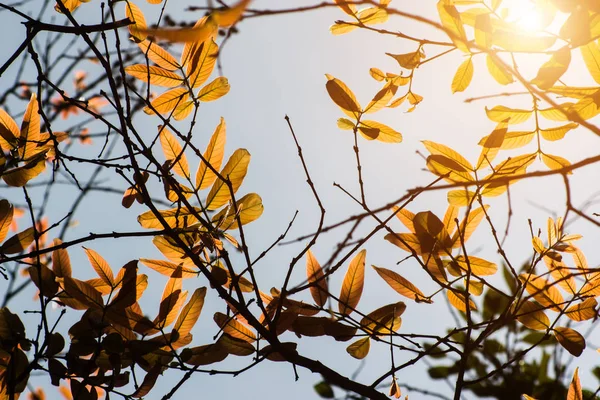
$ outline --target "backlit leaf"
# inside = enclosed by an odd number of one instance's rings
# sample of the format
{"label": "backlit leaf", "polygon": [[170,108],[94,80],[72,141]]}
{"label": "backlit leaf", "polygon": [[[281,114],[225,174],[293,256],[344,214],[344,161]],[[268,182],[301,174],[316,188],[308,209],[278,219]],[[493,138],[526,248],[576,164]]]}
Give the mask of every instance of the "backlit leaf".
{"label": "backlit leaf", "polygon": [[14,207],[7,200],[3,199],[0,202],[0,242],[4,241],[7,235],[13,219],[14,211]]}
{"label": "backlit leaf", "polygon": [[[219,125],[217,126],[203,155],[203,156],[216,171],[220,169],[224,155],[225,144],[226,140],[226,127],[225,120],[221,117]],[[213,184],[216,178],[216,174],[212,170],[208,168],[204,161],[201,161],[196,174],[196,188],[201,190],[206,188]]]}
{"label": "backlit leaf", "polygon": [[170,42],[193,42],[198,43],[206,41],[217,34],[218,26],[213,18],[205,18],[201,23],[189,28],[176,28],[172,29],[166,28],[149,29],[141,31],[145,34],[156,37],[157,38],[166,40]]}
{"label": "backlit leaf", "polygon": [[533,113],[533,110],[514,109],[499,105],[494,107],[491,109],[485,108],[486,113],[489,119],[495,122],[501,123],[508,119],[508,124],[516,124],[524,122],[530,118]]}
{"label": "backlit leaf", "polygon": [[537,76],[530,82],[542,89],[547,89],[553,86],[568,69],[571,59],[571,52],[570,47],[566,46],[553,53],[551,59],[544,64],[542,66],[539,70]]}
{"label": "backlit leaf", "polygon": [[112,270],[110,266],[103,257],[93,250],[83,247],[86,254],[90,263],[100,278],[107,284],[111,286],[115,285],[114,276]]}
{"label": "backlit leaf", "polygon": [[63,283],[65,292],[70,296],[84,304],[94,308],[102,308],[104,304],[101,294],[90,285],[82,281],[68,277],[63,277]]}
{"label": "backlit leaf", "polygon": [[580,46],[580,50],[582,54],[585,64],[587,68],[595,82],[600,84],[600,50],[597,43],[595,41],[591,41],[586,45]]}
{"label": "backlit leaf", "polygon": [[217,58],[218,58],[219,48],[213,38],[195,47],[191,55],[191,59],[188,65],[188,81],[192,88],[197,88],[206,82],[212,73],[216,64]]}
{"label": "backlit leaf", "polygon": [[562,310],[562,303],[564,303],[564,299],[560,292],[553,283],[545,279],[534,274],[520,274],[519,279],[525,287],[526,291],[538,302],[543,306],[548,307],[553,310],[559,312]]}
{"label": "backlit leaf", "polygon": [[457,163],[461,166],[464,171],[473,171],[474,169],[470,162],[459,153],[452,149],[444,145],[426,140],[422,142],[423,144],[432,155],[442,155]]}
{"label": "backlit leaf", "polygon": [[362,136],[369,140],[375,139],[385,143],[400,143],[402,140],[402,135],[398,132],[391,128],[381,123],[374,121],[368,120],[360,121],[358,129]]}
{"label": "backlit leaf", "polygon": [[167,70],[172,71],[176,71],[181,67],[178,62],[168,51],[161,47],[157,44],[146,39],[138,43],[138,45],[143,53],[152,61],[160,67]]}
{"label": "backlit leaf", "polygon": [[173,87],[178,86],[183,83],[183,79],[177,74],[173,72],[157,66],[148,66],[144,64],[137,64],[125,67],[125,72],[130,75],[145,82],[158,86],[169,87]]}
{"label": "backlit leaf", "polygon": [[256,337],[253,332],[240,322],[233,318],[231,318],[224,314],[218,312],[214,314],[214,320],[217,324],[224,332],[233,337],[243,340],[247,342],[252,342],[256,340]]}
{"label": "backlit leaf", "polygon": [[366,254],[366,250],[361,250],[351,261],[343,281],[339,299],[339,310],[342,315],[349,315],[356,306],[357,306],[362,294],[364,283],[364,271]]}
{"label": "backlit leaf", "polygon": [[484,210],[488,209],[490,205],[485,205],[484,208],[479,208],[471,210],[466,220],[461,221],[460,226],[460,232],[457,231],[452,238],[453,244],[454,242],[453,248],[457,248],[461,247],[462,241],[467,242],[470,237],[477,227],[485,215]]}
{"label": "backlit leaf", "polygon": [[354,342],[347,347],[346,351],[353,357],[357,359],[361,359],[365,358],[368,354],[370,349],[370,337],[365,337]]}
{"label": "backlit leaf", "polygon": [[241,224],[244,225],[254,221],[262,215],[264,208],[261,197],[255,193],[250,193],[235,201],[238,208],[237,213],[233,206],[225,208],[215,215],[212,219],[213,222],[218,224],[219,229],[223,230],[238,229],[238,217]]}
{"label": "backlit leaf", "polygon": [[211,82],[205,86],[198,92],[197,99],[201,101],[206,102],[214,101],[220,98],[228,93],[230,89],[230,86],[227,78],[223,77],[217,77]]}
{"label": "backlit leaf", "polygon": [[486,276],[495,274],[497,271],[497,265],[484,259],[477,257],[473,256],[469,256],[466,259],[463,255],[459,255],[455,257],[456,262],[461,269],[465,271],[471,271],[471,273],[477,276]]}
{"label": "backlit leaf", "polygon": [[[198,222],[198,220],[196,216],[201,214],[201,209],[196,207],[192,210],[186,207],[180,207],[167,210],[159,210],[159,213],[170,228],[179,228],[188,227]],[[150,210],[138,216],[137,219],[141,226],[148,229],[164,229],[163,225],[155,215],[153,211]]]}
{"label": "backlit leaf", "polygon": [[[220,174],[224,179],[228,179],[231,183],[233,193],[235,194],[238,188],[240,187],[247,172],[248,165],[250,161],[250,153],[245,149],[237,149],[231,156]],[[206,208],[209,210],[214,210],[225,204],[231,197],[231,195],[229,187],[222,179],[218,178],[213,185],[207,197],[206,203]]]}
{"label": "backlit leaf", "polygon": [[184,178],[188,178],[190,175],[187,159],[182,147],[171,131],[165,126],[159,126],[159,136],[162,149],[166,159],[171,162],[171,169],[178,175]]}
{"label": "backlit leaf", "polygon": [[458,49],[465,53],[469,53],[469,49],[467,44],[468,40],[462,23],[460,14],[450,0],[440,0],[437,4],[437,8],[440,18],[440,20],[447,34]]}
{"label": "backlit leaf", "polygon": [[30,227],[19,233],[9,238],[0,248],[0,253],[9,254],[13,254],[20,253],[27,249],[33,242],[35,237],[35,227]]}
{"label": "backlit leaf", "polygon": [[389,335],[393,332],[396,332],[401,326],[402,321],[400,317],[406,309],[406,305],[402,302],[390,304],[381,307],[368,314],[360,320],[360,324],[361,328],[370,335]]}
{"label": "backlit leaf", "polygon": [[155,110],[160,114],[164,114],[171,113],[178,106],[185,103],[189,98],[189,94],[187,88],[175,88],[163,93],[151,102],[151,106],[155,109],[153,110],[149,107],[144,107],[144,112],[147,114],[152,114]]}
{"label": "backlit leaf", "polygon": [[39,141],[40,135],[40,117],[37,96],[33,92],[23,117],[20,131],[19,144],[19,156],[25,160],[29,159],[36,154],[37,141]]}
{"label": "backlit leaf", "polygon": [[540,129],[541,134],[544,139],[550,141],[554,141],[562,139],[566,134],[568,132],[573,129],[577,128],[579,125],[576,123],[570,123],[565,125],[553,128],[545,129]]}
{"label": "backlit leaf", "polygon": [[546,330],[550,325],[550,321],[544,312],[542,306],[536,303],[530,301],[526,301],[521,303],[520,307],[515,312],[516,319],[525,326],[530,329],[537,330]]}
{"label": "backlit leaf", "polygon": [[340,80],[330,75],[326,75],[327,79],[326,88],[330,97],[342,110],[345,114],[352,118],[357,119],[361,112],[361,108],[352,91]]}
{"label": "backlit leaf", "polygon": [[324,278],[324,274],[320,265],[316,258],[310,249],[307,251],[306,270],[309,283],[313,285],[310,288],[311,295],[317,306],[322,307],[325,305],[328,295],[327,281]]}
{"label": "backlit leaf", "polygon": [[137,42],[141,42],[145,40],[147,35],[144,32],[147,28],[146,22],[143,13],[139,7],[135,5],[132,1],[126,1],[125,8],[126,16],[134,23],[128,26],[129,31],[132,36]]}
{"label": "backlit leaf", "polygon": [[[447,297],[451,305],[460,311],[466,313],[466,303],[465,296],[463,293],[453,290],[446,290]],[[469,307],[471,311],[476,311],[477,307],[473,300],[469,299]]]}
{"label": "backlit leaf", "polygon": [[[167,276],[171,276],[176,269],[177,269],[179,265],[168,261],[160,260],[154,260],[143,258],[141,258],[140,261],[141,262],[148,267],[162,274]],[[183,268],[181,273],[183,279],[188,278],[197,277],[200,272],[187,268]]]}
{"label": "backlit leaf", "polygon": [[376,267],[375,265],[372,266],[375,270],[385,281],[389,285],[397,292],[402,295],[418,302],[424,302],[431,303],[432,301],[426,298],[424,294],[414,285],[412,283],[395,272],[385,268]]}
{"label": "backlit leaf", "polygon": [[447,194],[448,203],[454,206],[460,207],[465,206],[472,204],[475,198],[477,193],[463,189],[459,189],[457,190],[450,190]]}
{"label": "backlit leaf", "polygon": [[473,64],[471,56],[460,65],[455,74],[452,81],[451,88],[453,93],[465,91],[464,90],[468,87],[472,80],[474,71]]}
{"label": "backlit leaf", "polygon": [[591,319],[595,317],[597,313],[596,308],[598,304],[595,298],[588,298],[582,302],[574,305],[566,309],[564,313],[567,317],[575,321],[582,321]]}
{"label": "backlit leaf", "polygon": [[572,380],[569,387],[567,395],[567,400],[583,400],[583,393],[581,384],[579,379],[578,372],[578,368],[576,368],[573,375]]}
{"label": "backlit leaf", "polygon": [[[561,169],[570,166],[571,164],[569,161],[562,157],[550,154],[542,153],[541,156],[542,160],[547,167],[554,170]],[[566,173],[571,175],[572,170]]]}
{"label": "backlit leaf", "polygon": [[558,341],[568,352],[577,357],[581,355],[586,346],[585,339],[580,333],[573,329],[565,327],[555,327],[553,332],[555,336]]}
{"label": "backlit leaf", "polygon": [[227,27],[236,24],[241,18],[243,13],[247,7],[251,0],[240,0],[238,3],[222,11],[218,11],[213,14],[213,17],[217,24],[222,27]]}
{"label": "backlit leaf", "polygon": [[192,331],[191,330],[197,321],[202,310],[206,293],[206,286],[195,290],[188,303],[182,309],[173,328],[181,336],[185,336]]}
{"label": "backlit leaf", "polygon": [[556,42],[557,38],[554,36],[542,36],[509,30],[498,29],[493,32],[492,39],[492,43],[508,51],[515,52],[541,52],[546,50],[552,46]]}
{"label": "backlit leaf", "polygon": [[488,70],[490,74],[499,84],[503,85],[507,85],[514,82],[514,78],[508,69],[495,60],[489,53],[486,57],[486,63]]}

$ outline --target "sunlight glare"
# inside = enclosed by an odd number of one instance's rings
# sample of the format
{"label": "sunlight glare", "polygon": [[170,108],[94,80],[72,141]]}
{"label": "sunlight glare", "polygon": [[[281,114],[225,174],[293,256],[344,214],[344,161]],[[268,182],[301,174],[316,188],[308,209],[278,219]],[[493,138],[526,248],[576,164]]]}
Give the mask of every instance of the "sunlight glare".
{"label": "sunlight glare", "polygon": [[539,31],[543,28],[542,23],[542,17],[533,2],[521,0],[511,2],[510,7],[510,13],[513,18],[514,16],[514,22],[521,30],[529,32],[535,32]]}

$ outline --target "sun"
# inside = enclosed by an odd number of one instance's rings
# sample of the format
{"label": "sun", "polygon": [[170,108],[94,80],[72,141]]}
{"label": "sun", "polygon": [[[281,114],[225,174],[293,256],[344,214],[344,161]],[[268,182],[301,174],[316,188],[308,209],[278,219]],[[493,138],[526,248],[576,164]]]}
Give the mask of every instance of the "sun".
{"label": "sun", "polygon": [[536,32],[541,30],[544,28],[543,23],[542,16],[538,9],[533,2],[524,0],[510,1],[508,8],[510,11],[510,18],[512,22],[522,30],[528,32]]}

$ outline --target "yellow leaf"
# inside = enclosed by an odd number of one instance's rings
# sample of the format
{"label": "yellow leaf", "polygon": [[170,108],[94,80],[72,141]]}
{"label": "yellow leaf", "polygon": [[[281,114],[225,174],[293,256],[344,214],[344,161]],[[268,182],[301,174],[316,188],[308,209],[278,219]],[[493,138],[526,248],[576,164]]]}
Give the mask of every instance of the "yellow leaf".
{"label": "yellow leaf", "polygon": [[362,136],[369,140],[376,139],[382,142],[387,143],[400,143],[402,140],[402,135],[398,132],[387,126],[381,123],[374,121],[369,120],[365,120],[360,122],[358,129]]}
{"label": "yellow leaf", "polygon": [[[466,309],[466,304],[465,295],[459,291],[453,290],[446,290],[447,297],[451,305],[460,311],[466,313],[467,307]],[[471,311],[476,311],[477,308],[473,300],[469,299],[469,307]]]}
{"label": "yellow leaf", "polygon": [[197,99],[204,102],[214,101],[220,98],[225,95],[229,92],[230,88],[227,78],[223,77],[217,77],[211,82],[205,86],[198,92]]}
{"label": "yellow leaf", "polygon": [[361,112],[361,108],[352,91],[340,80],[329,75],[326,75],[327,79],[326,88],[330,97],[342,110],[345,114],[352,118],[357,119]]}
{"label": "yellow leaf", "polygon": [[218,30],[218,26],[214,19],[209,17],[202,20],[202,23],[198,24],[191,28],[180,28],[170,29],[166,28],[148,29],[141,31],[143,34],[153,36],[159,39],[163,39],[172,42],[194,42],[198,43],[203,42],[215,36]]}
{"label": "yellow leaf", "polygon": [[436,175],[442,177],[447,181],[452,183],[457,182],[471,182],[475,179],[469,171],[465,170],[463,166],[457,162],[443,155],[437,154],[431,154],[427,159],[426,165],[429,170]]}
{"label": "yellow leaf", "polygon": [[521,32],[500,29],[496,29],[492,35],[492,43],[510,52],[524,52],[528,53],[533,52],[543,52],[552,46],[556,41],[556,36],[540,36],[533,34],[528,34]]}
{"label": "yellow leaf", "polygon": [[485,215],[484,210],[488,209],[490,205],[485,205],[484,208],[478,208],[470,211],[466,219],[460,223],[460,231],[455,232],[452,238],[453,248],[458,248],[462,246],[462,241],[467,242],[470,237],[477,227]]}
{"label": "yellow leaf", "polygon": [[370,7],[362,10],[358,13],[357,17],[363,25],[374,25],[384,23],[390,18],[385,8],[374,7]]}
{"label": "yellow leaf", "polygon": [[449,205],[446,211],[444,216],[443,223],[448,234],[448,235],[452,235],[457,227],[456,224],[455,220],[456,220],[458,216],[459,208],[452,205]]}
{"label": "yellow leaf", "polygon": [[555,283],[549,282],[548,280],[531,273],[529,274],[520,274],[519,279],[524,286],[527,292],[539,303],[543,306],[558,312],[562,310],[564,299],[559,290],[556,288]]}
{"label": "yellow leaf", "polygon": [[167,70],[171,71],[175,71],[181,68],[181,67],[175,58],[166,50],[150,40],[146,39],[138,43],[138,45],[143,53],[152,61],[160,67]]}
{"label": "yellow leaf", "polygon": [[[186,207],[180,207],[167,210],[159,210],[159,213],[171,229],[172,228],[179,228],[188,227],[198,222],[196,215],[200,215],[202,211],[201,209],[197,207],[192,210]],[[138,221],[143,228],[150,229],[163,229],[164,227],[152,210],[150,210],[138,216]]]}
{"label": "yellow leaf", "polygon": [[468,40],[462,23],[460,14],[454,6],[449,0],[440,0],[437,4],[437,8],[442,25],[446,33],[458,49],[465,53],[469,53],[469,49],[467,44]]}
{"label": "yellow leaf", "polygon": [[380,82],[384,80],[386,76],[385,75],[380,69],[376,68],[370,68],[369,72],[370,74],[375,80]]}
{"label": "yellow leaf", "polygon": [[181,264],[182,266],[187,267],[191,267],[195,265],[193,261],[185,254],[184,250],[170,241],[167,237],[163,236],[157,236],[153,238],[153,243],[162,254],[177,265]]}
{"label": "yellow leaf", "polygon": [[132,36],[137,42],[141,42],[145,40],[147,35],[145,32],[147,29],[147,27],[144,15],[140,8],[130,1],[127,1],[125,5],[125,10],[127,18],[131,20],[134,23],[128,26],[129,31]]}
{"label": "yellow leaf", "polygon": [[231,184],[233,194],[235,194],[237,190],[241,185],[246,174],[250,159],[250,153],[245,149],[238,149],[231,156],[220,174],[223,179],[219,178],[214,183],[207,197],[206,203],[206,208],[209,210],[214,210],[224,205],[231,197],[230,187],[225,183],[224,179],[228,179]]}
{"label": "yellow leaf", "polygon": [[574,372],[572,380],[568,390],[567,396],[567,400],[583,400],[583,394],[581,385],[578,374],[578,368],[576,368]]}
{"label": "yellow leaf", "polygon": [[462,167],[462,171],[473,171],[474,169],[470,162],[456,151],[444,145],[426,140],[422,142],[423,144],[429,152],[433,155],[442,155],[457,163]]}
{"label": "yellow leaf", "polygon": [[484,259],[477,257],[473,256],[469,256],[466,258],[462,255],[460,255],[455,258],[456,262],[461,269],[468,272],[470,268],[471,273],[477,276],[486,276],[495,274],[497,271],[497,265]]}
{"label": "yellow leaf", "polygon": [[240,0],[237,4],[222,11],[218,11],[213,14],[213,18],[218,25],[222,27],[227,27],[236,24],[241,18],[243,13],[247,7],[251,0]]}
{"label": "yellow leaf", "polygon": [[475,198],[476,193],[465,189],[459,189],[457,190],[450,190],[447,194],[448,203],[454,206],[460,207],[465,206],[472,204]]}
{"label": "yellow leaf", "polygon": [[159,329],[163,328],[171,323],[170,319],[174,319],[179,311],[176,307],[182,294],[182,267],[178,266],[173,272],[164,288],[159,308],[159,313],[153,322]]}
{"label": "yellow leaf", "polygon": [[[221,166],[224,155],[225,144],[226,140],[226,126],[225,121],[222,116],[219,124],[216,128],[204,153],[203,156],[215,170],[218,170]],[[216,174],[202,161],[199,165],[196,175],[196,188],[200,190],[204,189],[213,184],[216,178]]]}
{"label": "yellow leaf", "polygon": [[346,350],[351,356],[357,359],[362,359],[366,357],[370,349],[370,337],[366,337],[358,340],[349,345]]}
{"label": "yellow leaf", "polygon": [[402,321],[400,317],[406,309],[406,305],[402,302],[398,302],[393,304],[389,304],[379,308],[363,317],[360,322],[361,329],[370,335],[375,335],[379,336],[384,335],[389,335],[393,332],[396,332],[401,326]]}
{"label": "yellow leaf", "polygon": [[17,146],[17,140],[20,135],[20,130],[16,123],[13,119],[7,112],[0,108],[0,147],[3,151],[8,152]]}
{"label": "yellow leaf", "polygon": [[366,107],[364,111],[365,114],[377,112],[378,111],[385,107],[394,95],[394,92],[391,87],[386,85],[377,93],[371,101]]}
{"label": "yellow leaf", "polygon": [[340,9],[350,16],[354,16],[355,15],[357,10],[355,5],[350,3],[349,5],[346,0],[334,0],[334,3],[336,3]]}
{"label": "yellow leaf", "polygon": [[592,95],[598,91],[598,87],[585,87],[563,86],[554,86],[554,87],[547,89],[547,91],[564,97],[569,97],[578,99]]}
{"label": "yellow leaf", "polygon": [[22,187],[30,180],[34,178],[44,171],[46,167],[45,155],[43,153],[36,156],[26,163],[25,165],[5,171],[2,175],[2,178],[8,186],[18,187]]}
{"label": "yellow leaf", "polygon": [[568,102],[562,103],[560,108],[556,108],[552,107],[544,109],[539,109],[538,111],[539,115],[546,119],[557,121],[566,121],[570,119],[561,110],[561,109],[566,111],[570,109],[573,104],[574,103]]}
{"label": "yellow leaf", "polygon": [[144,64],[137,64],[125,67],[125,72],[130,75],[145,82],[158,86],[169,87],[174,87],[183,84],[183,79],[177,74],[173,72],[157,66],[148,66]]}
{"label": "yellow leaf", "polygon": [[490,74],[498,83],[502,85],[506,85],[514,82],[514,79],[512,75],[509,70],[495,60],[489,53],[486,57],[486,63],[488,70]]}
{"label": "yellow leaf", "polygon": [[582,302],[574,305],[568,308],[564,313],[569,319],[576,321],[583,321],[591,319],[596,316],[596,308],[598,304],[595,298],[588,298]]}
{"label": "yellow leaf", "polygon": [[508,124],[506,120],[499,123],[491,134],[487,136],[485,141],[482,146],[483,147],[477,163],[476,169],[478,169],[482,166],[484,162],[491,167],[491,163],[495,158],[503,144],[506,133],[508,128]]}
{"label": "yellow leaf", "polygon": [[14,207],[7,200],[3,199],[0,202],[0,242],[4,241],[7,235],[13,219],[14,211]]}
{"label": "yellow leaf", "polygon": [[338,129],[339,128],[345,130],[354,130],[355,126],[354,122],[351,121],[345,118],[339,118],[337,122]]}
{"label": "yellow leaf", "polygon": [[67,277],[63,277],[64,292],[70,296],[82,303],[92,308],[104,308],[104,303],[101,294],[90,285],[82,281]]}
{"label": "yellow leaf", "polygon": [[358,27],[356,24],[349,23],[344,21],[335,21],[334,25],[330,25],[330,32],[334,35],[340,35],[348,33],[354,30]]}
{"label": "yellow leaf", "polygon": [[238,208],[237,212],[234,210],[233,206],[225,208],[215,215],[212,219],[213,223],[218,223],[218,228],[222,230],[238,229],[239,228],[236,214],[243,226],[258,219],[262,214],[264,209],[261,197],[255,193],[250,193],[235,201]]}
{"label": "yellow leaf", "polygon": [[112,270],[110,266],[103,257],[93,250],[84,247],[84,250],[87,256],[90,263],[100,278],[108,285],[112,287],[115,286],[115,282],[114,277]]}
{"label": "yellow leaf", "polygon": [[564,327],[555,327],[553,332],[557,340],[568,352],[577,357],[581,355],[586,346],[585,339],[580,333],[573,329]]}
{"label": "yellow leaf", "polygon": [[166,160],[170,162],[171,166],[170,168],[178,175],[187,179],[190,175],[188,162],[182,147],[171,131],[165,126],[159,126],[159,136],[162,149],[165,156]]}
{"label": "yellow leaf", "polygon": [[[139,261],[148,267],[166,276],[170,277],[173,273],[180,265],[168,261],[160,260],[154,260],[142,258]],[[191,269],[185,268],[182,267],[181,273],[182,275],[182,279],[197,277],[200,271],[195,271]]]}
{"label": "yellow leaf", "polygon": [[312,286],[310,286],[310,293],[317,306],[322,307],[325,305],[328,295],[327,281],[323,278],[324,274],[320,265],[310,249],[307,251],[306,270],[308,281]]}
{"label": "yellow leaf", "polygon": [[[501,145],[500,149],[514,149],[522,147],[528,144],[532,141],[535,136],[536,131],[516,131],[512,132],[508,132],[504,135],[504,139]],[[490,136],[485,136],[480,140],[479,145],[483,145],[487,140]]]}
{"label": "yellow leaf", "polygon": [[179,121],[185,119],[192,111],[194,109],[195,103],[193,100],[191,100],[180,104],[176,106],[175,110],[173,112],[173,116],[175,120]]}
{"label": "yellow leaf", "polygon": [[545,129],[540,129],[540,133],[545,140],[552,141],[556,141],[561,139],[565,136],[567,132],[578,127],[580,125],[571,122],[571,123],[561,126],[553,128]]}
{"label": "yellow leaf", "polygon": [[349,315],[358,304],[362,294],[364,283],[364,271],[366,254],[366,250],[361,250],[351,261],[343,281],[339,299],[339,310],[342,315]]}
{"label": "yellow leaf", "polygon": [[395,206],[392,208],[395,213],[395,215],[400,221],[406,227],[412,232],[414,233],[415,229],[414,227],[413,220],[415,216],[415,214],[404,208],[401,208],[397,206]]}
{"label": "yellow leaf", "polygon": [[542,66],[539,70],[537,76],[530,82],[545,90],[552,87],[568,69],[571,59],[571,52],[570,47],[566,46],[553,53],[551,59],[544,64]]}
{"label": "yellow leaf", "polygon": [[508,124],[516,124],[524,122],[530,118],[533,113],[533,110],[515,109],[510,108],[503,106],[496,106],[491,109],[485,108],[486,113],[489,119],[495,122],[501,123],[508,119]]}
{"label": "yellow leaf", "polygon": [[585,64],[587,68],[595,82],[600,84],[600,50],[597,43],[595,41],[591,41],[586,45],[580,46],[580,50],[582,54]]}
{"label": "yellow leaf", "polygon": [[[57,277],[71,276],[72,270],[70,260],[68,253],[66,249],[57,249],[52,252],[52,269]],[[61,240],[57,238],[53,242],[53,246],[58,246],[62,244]]]}
{"label": "yellow leaf", "polygon": [[35,227],[30,227],[19,233],[9,238],[0,248],[0,253],[7,254],[13,254],[20,253],[27,249],[33,242],[35,237]]}
{"label": "yellow leaf", "polygon": [[530,329],[537,330],[546,330],[550,325],[550,321],[543,311],[543,307],[536,303],[529,301],[524,301],[520,306],[515,312],[516,319],[525,326]]}
{"label": "yellow leaf", "polygon": [[470,57],[462,63],[457,70],[454,76],[452,81],[451,88],[453,93],[465,91],[464,90],[468,87],[472,80],[474,71],[473,64],[471,57]]}
{"label": "yellow leaf", "polygon": [[534,250],[539,254],[541,254],[545,252],[546,251],[546,247],[544,246],[543,241],[538,237],[536,236],[532,238],[532,242]]}
{"label": "yellow leaf", "polygon": [[19,156],[24,160],[28,160],[36,154],[36,149],[40,136],[40,117],[37,97],[33,92],[23,117],[20,131],[19,144]]}
{"label": "yellow leaf", "polygon": [[214,314],[214,320],[217,324],[224,332],[233,337],[243,340],[247,342],[252,342],[256,340],[256,337],[253,332],[240,322],[237,320],[219,312]]}
{"label": "yellow leaf", "polygon": [[385,281],[393,289],[400,294],[417,302],[433,303],[430,299],[426,298],[424,294],[414,285],[412,283],[395,272],[385,268],[376,267],[377,266],[372,266],[375,270]]}
{"label": "yellow leaf", "polygon": [[582,118],[586,120],[590,119],[600,114],[600,91],[597,91],[592,95],[582,98],[576,103],[569,107],[569,112],[578,114]]}
{"label": "yellow leaf", "polygon": [[401,67],[407,69],[411,70],[417,68],[421,62],[421,60],[424,56],[423,52],[420,50],[413,52],[409,53],[397,54],[387,53],[385,54],[395,59]]}
{"label": "yellow leaf", "polygon": [[385,235],[384,239],[406,251],[418,255],[422,254],[419,240],[415,234],[401,233],[390,234]]}
{"label": "yellow leaf", "polygon": [[185,103],[189,98],[189,91],[185,88],[175,88],[163,93],[151,102],[151,106],[155,109],[153,110],[149,107],[145,107],[143,111],[147,114],[152,114],[155,110],[160,114],[172,113],[174,109],[180,105]]}
{"label": "yellow leaf", "polygon": [[187,68],[188,82],[194,89],[205,83],[213,72],[217,59],[219,51],[219,47],[213,39],[210,40],[195,46],[191,52],[191,57]]}
{"label": "yellow leaf", "polygon": [[[542,160],[547,167],[551,169],[556,170],[564,168],[569,166],[572,164],[567,160],[559,156],[541,153]],[[568,174],[572,174],[572,170],[566,173]]]}

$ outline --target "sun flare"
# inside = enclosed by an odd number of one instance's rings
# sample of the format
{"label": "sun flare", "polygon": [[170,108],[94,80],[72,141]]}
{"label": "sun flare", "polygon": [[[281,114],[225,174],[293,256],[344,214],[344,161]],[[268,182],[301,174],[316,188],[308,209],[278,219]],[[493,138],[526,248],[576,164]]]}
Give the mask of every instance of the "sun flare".
{"label": "sun flare", "polygon": [[542,16],[533,2],[520,0],[510,2],[510,12],[511,18],[518,27],[524,31],[531,32],[536,32],[543,29],[543,25]]}

